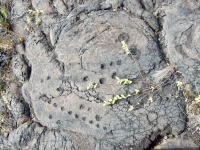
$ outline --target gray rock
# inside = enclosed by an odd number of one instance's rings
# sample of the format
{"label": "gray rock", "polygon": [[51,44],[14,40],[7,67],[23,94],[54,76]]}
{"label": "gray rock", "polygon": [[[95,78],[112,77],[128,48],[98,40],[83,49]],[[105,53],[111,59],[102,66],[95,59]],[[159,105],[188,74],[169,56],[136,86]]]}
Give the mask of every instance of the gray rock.
{"label": "gray rock", "polygon": [[[14,57],[13,62],[13,70],[14,75],[18,81],[22,82],[22,87],[18,87],[20,96],[11,97],[11,105],[14,109],[13,114],[19,125],[19,127],[11,132],[7,140],[12,145],[13,149],[89,149],[93,150],[122,149],[136,148],[141,149],[146,148],[160,136],[164,136],[169,133],[176,135],[181,133],[185,128],[185,117],[184,112],[185,104],[182,98],[175,99],[167,97],[171,94],[171,90],[175,89],[175,82],[169,79],[171,83],[161,87],[160,82],[154,83],[160,90],[156,93],[151,91],[148,83],[151,81],[151,76],[157,71],[167,67],[164,60],[163,54],[165,51],[171,63],[181,71],[186,71],[185,76],[192,74],[198,66],[195,62],[199,61],[198,51],[198,47],[192,46],[188,40],[191,36],[191,43],[197,44],[198,34],[198,18],[195,25],[192,25],[194,18],[188,25],[184,24],[185,18],[196,17],[191,10],[194,2],[163,1],[129,1],[114,1],[110,0],[102,1],[75,1],[58,0],[54,1],[40,0],[32,0],[32,7],[36,10],[44,10],[45,14],[40,16],[43,24],[32,30],[34,31],[25,36],[25,32],[20,33],[26,37],[24,52]],[[19,16],[18,21],[21,25],[25,20],[27,14],[25,12],[29,7],[28,2],[21,2],[13,1],[13,7],[12,11],[13,23],[15,23],[15,16]],[[119,94],[127,94],[132,93],[132,97],[117,102],[111,106],[103,106],[103,102],[110,99]],[[127,86],[117,84],[116,76],[120,78],[129,78],[135,83]],[[163,17],[163,24],[160,24],[159,19],[153,16],[154,9],[162,10],[167,15]],[[182,54],[178,48],[180,45],[185,46],[185,51],[192,47],[192,52],[187,51],[188,57]],[[122,47],[121,41],[125,41],[130,50],[131,54],[127,55]],[[187,66],[178,64],[177,57],[189,58],[186,62]],[[99,86],[94,89],[87,89],[88,85],[95,82]],[[142,88],[144,92],[137,95],[134,94],[136,88]],[[157,33],[160,29],[163,34],[162,42]],[[168,77],[173,75],[173,70],[170,66]],[[13,29],[21,31],[21,26],[16,25]],[[22,110],[29,106],[29,115]],[[133,111],[128,111],[131,105],[135,106]],[[187,4],[187,10],[180,7]],[[169,43],[164,51],[162,46]],[[162,75],[158,81],[165,79]],[[21,5],[24,11],[18,10]],[[32,120],[32,122],[28,121],[24,116]],[[147,82],[142,82],[142,78],[144,78]],[[21,99],[23,103],[17,101],[17,99]],[[150,103],[149,97],[153,97]],[[196,79],[195,75],[191,79]],[[180,16],[176,17],[177,12]],[[177,24],[181,26],[180,30]]]}
{"label": "gray rock", "polygon": [[24,43],[20,43],[19,45],[18,43],[15,47],[16,51],[20,54],[23,55],[25,51],[25,47]]}
{"label": "gray rock", "polygon": [[4,54],[4,53],[0,51],[0,69],[2,70],[5,65],[7,60],[8,60],[9,57]]}
{"label": "gray rock", "polygon": [[[119,85],[113,75],[114,74],[120,78],[127,77],[131,79],[141,77],[131,57],[127,55],[121,47],[121,37],[128,42],[131,51],[136,58],[142,72],[147,73],[162,61],[159,55],[157,44],[154,42],[149,43],[148,40],[153,41],[154,32],[143,22],[136,18],[130,18],[124,13],[118,13],[106,11],[102,11],[99,16],[99,12],[93,12],[82,22],[74,24],[67,20],[60,25],[60,32],[57,36],[54,50],[52,48],[43,32],[38,32],[30,36],[26,42],[26,51],[25,55],[32,67],[30,79],[22,86],[23,96],[27,102],[31,101],[34,111],[35,117],[42,125],[52,129],[60,128],[84,134],[109,141],[116,144],[123,142],[123,146],[136,145],[141,143],[143,139],[147,138],[151,133],[154,125],[148,122],[147,114],[152,111],[158,112],[162,104],[154,106],[161,101],[155,97],[155,101],[144,109],[148,111],[135,110],[135,113],[140,112],[136,117],[128,111],[129,104],[123,101],[118,104],[114,108],[101,106],[103,101],[112,98],[112,95],[123,94],[128,91],[122,88],[123,86]],[[170,114],[165,114],[164,120],[158,123],[157,128],[162,130],[169,124],[176,126],[180,125],[170,119]],[[94,90],[87,90],[88,83],[98,83],[99,87]],[[167,109],[177,108],[176,104],[170,104],[175,102],[173,101],[163,103]],[[180,114],[182,112],[173,112],[174,118],[185,120]],[[145,33],[140,27],[141,25],[148,29]],[[116,20],[120,20],[124,23],[119,24]],[[178,132],[184,129],[182,126]],[[133,135],[135,140],[131,139]],[[72,43],[80,43],[77,45]],[[140,43],[136,44],[138,40]]]}
{"label": "gray rock", "polygon": [[180,149],[197,150],[199,150],[199,148],[196,144],[189,140],[185,140],[177,138],[173,138],[175,139],[168,139],[164,140],[161,144],[155,147],[155,149],[169,149],[173,150]]}
{"label": "gray rock", "polygon": [[162,32],[165,39],[164,42],[167,46],[164,50],[171,63],[182,73],[185,78],[186,82],[192,82],[197,81],[197,86],[199,89],[199,81],[197,80],[199,77],[199,73],[200,55],[198,42],[199,40],[199,18],[197,14],[199,13],[199,4],[195,1],[192,2],[188,1],[181,3],[177,1],[177,2],[173,4],[170,8],[171,9],[163,8],[166,14],[169,14],[164,17],[163,29]]}
{"label": "gray rock", "polygon": [[[133,1],[129,0],[125,1],[124,0],[124,5],[130,13],[135,15],[136,16],[140,18],[140,17],[144,19],[144,20],[151,28],[157,32],[158,30],[159,32],[159,26],[158,21],[157,21],[155,16],[153,16],[153,14],[143,9],[143,5],[146,5],[147,6],[147,2],[143,3],[145,4],[142,3],[138,0]],[[152,5],[152,1],[150,2],[148,2],[148,4]]]}
{"label": "gray rock", "polygon": [[24,123],[25,122],[27,122],[30,118],[30,109],[28,105],[24,100],[21,93],[21,85],[22,84],[13,82],[11,83],[10,84],[8,91],[7,89],[8,93],[7,96],[8,100],[10,103],[10,104],[12,111],[13,121],[13,125],[15,128]]}
{"label": "gray rock", "polygon": [[61,14],[66,14],[67,9],[63,1],[64,0],[57,0],[54,2],[54,6],[58,9],[56,10]]}
{"label": "gray rock", "polygon": [[155,113],[151,113],[149,114],[148,115],[148,120],[151,122],[157,119],[157,114]]}
{"label": "gray rock", "polygon": [[[9,144],[11,144],[10,150],[22,149],[26,150],[27,149],[35,149],[50,150],[59,149],[63,150],[68,149],[72,150],[76,149],[101,150],[112,149],[116,147],[111,143],[101,141],[97,141],[92,137],[85,135],[79,133],[79,134],[68,131],[60,130],[61,129],[54,130],[50,130],[44,127],[37,123],[29,123],[27,122],[19,127],[19,128],[13,131],[9,136]],[[128,148],[121,146],[118,147],[117,150],[128,150]]]}
{"label": "gray rock", "polygon": [[26,37],[27,33],[25,29],[24,29],[27,23],[26,24],[26,19],[27,19],[25,15],[26,14],[28,13],[28,9],[29,9],[31,5],[30,1],[26,1],[26,0],[25,1],[21,0],[20,2],[17,0],[13,0],[12,2],[11,17],[12,23],[11,21],[12,29],[15,31],[17,31],[18,35],[22,37]]}
{"label": "gray rock", "polygon": [[13,55],[12,62],[13,60],[12,67],[13,73],[15,77],[18,81],[22,82],[22,83],[29,79],[31,72],[31,68],[28,64],[24,55],[15,55],[14,57]]}

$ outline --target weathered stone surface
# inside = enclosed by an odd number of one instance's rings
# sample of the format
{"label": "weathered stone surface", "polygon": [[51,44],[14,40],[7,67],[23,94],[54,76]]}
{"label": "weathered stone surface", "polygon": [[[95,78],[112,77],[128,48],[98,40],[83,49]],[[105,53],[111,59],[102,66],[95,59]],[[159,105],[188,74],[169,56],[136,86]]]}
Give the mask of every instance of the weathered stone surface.
{"label": "weathered stone surface", "polygon": [[26,122],[30,119],[30,110],[29,105],[25,102],[23,96],[22,98],[21,89],[21,84],[19,83],[11,82],[8,91],[7,98],[10,103],[10,104],[12,111],[13,120],[11,121],[13,121],[13,125],[15,128],[22,124]]}
{"label": "weathered stone surface", "polygon": [[[13,110],[13,115],[16,120],[25,116],[33,120],[25,123],[23,119],[18,121],[19,127],[11,132],[4,147],[11,145],[10,149],[87,149],[96,150],[142,148],[147,148],[158,136],[164,136],[170,132],[175,135],[181,133],[185,127],[184,103],[183,99],[174,99],[172,94],[175,86],[172,73],[165,84],[158,82],[153,84],[160,90],[153,92],[150,88],[151,77],[155,72],[166,67],[163,72],[172,72],[173,69],[165,64],[163,52],[167,54],[171,63],[187,77],[198,69],[199,58],[198,47],[198,20],[193,26],[195,14],[191,11],[194,2],[162,1],[132,0],[122,1],[109,0],[103,1],[71,1],[61,0],[49,1],[45,0],[19,1],[13,0],[13,4],[11,16],[14,25],[13,29],[19,31],[22,36],[27,37],[25,41],[25,47],[22,53],[14,57],[13,70],[17,80],[21,81],[23,86],[18,88],[23,97],[10,97]],[[45,14],[38,16],[43,22],[40,26],[33,27],[32,32],[24,31],[21,26],[28,25],[26,21],[27,11],[31,7],[37,10],[44,10]],[[132,93],[132,96],[111,106],[103,106],[103,102],[119,94],[127,94]],[[132,80],[134,84],[126,86],[117,83],[116,76],[120,78],[127,78]],[[123,39],[129,47],[131,54],[127,55],[121,45]],[[98,88],[88,90],[87,86],[91,83],[98,83]],[[143,88],[142,96],[134,94],[136,89]],[[157,12],[162,12],[163,16],[160,20],[153,14]],[[178,58],[187,59],[184,66]],[[23,111],[28,105],[30,109],[27,114]],[[128,111],[131,105],[136,106],[133,111]],[[199,80],[195,75],[190,81]],[[188,26],[185,20],[191,19]],[[157,36],[160,30],[162,37]],[[187,10],[181,7],[187,5]],[[152,103],[148,99],[152,96]],[[176,17],[176,13],[181,15]]]}
{"label": "weathered stone surface", "polygon": [[[132,21],[126,13],[104,12],[100,13],[92,12],[83,22],[72,24],[67,20],[59,26],[60,33],[56,38],[51,39],[57,39],[55,43],[54,49],[52,49],[43,32],[38,32],[30,36],[27,40],[25,54],[31,65],[31,76],[28,82],[24,83],[22,88],[23,94],[28,103],[31,101],[34,110],[35,116],[39,122],[43,125],[53,129],[60,128],[82,133],[96,137],[99,139],[108,139],[116,144],[123,141],[124,145],[128,145],[139,144],[145,136],[151,134],[150,129],[153,127],[148,123],[147,116],[143,115],[143,119],[135,123],[136,118],[132,114],[127,112],[129,105],[123,102],[121,104],[124,109],[118,108],[110,109],[110,107],[103,107],[102,102],[112,97],[112,95],[123,94],[127,92],[127,89],[123,89],[123,86],[119,85],[113,75],[114,74],[120,78],[127,77],[131,79],[138,77],[139,73],[136,66],[130,56],[127,56],[124,52],[119,41],[120,35],[124,33],[130,45],[131,49],[135,54],[138,64],[143,72],[147,73],[155,67],[161,60],[157,46],[151,37],[154,35],[150,28],[148,33],[138,29],[143,25],[145,29],[149,27],[135,17]],[[143,124],[144,128],[138,129],[137,133],[144,132],[145,134],[141,135],[137,134],[134,141],[129,136],[135,132],[126,131],[131,129],[131,123],[139,124]],[[94,90],[87,90],[88,83],[98,83],[99,87]],[[166,122],[161,125],[162,129],[166,126],[169,120],[165,118]],[[116,20],[124,20],[122,24],[117,24]],[[56,29],[58,25],[57,24],[53,31],[58,33]],[[130,125],[127,125],[122,122],[130,122]],[[152,39],[152,43],[147,42]],[[116,115],[121,110],[121,114]],[[145,133],[145,129],[150,131]],[[125,126],[124,130],[121,126]],[[132,23],[137,21],[137,24]],[[78,45],[74,43],[79,43]],[[29,93],[27,98],[27,93]]]}
{"label": "weathered stone surface", "polygon": [[176,138],[172,139],[167,139],[163,141],[161,145],[154,147],[157,149],[168,149],[172,150],[181,149],[186,149],[191,150],[189,149],[194,150],[199,150],[199,147],[194,143],[192,142],[194,141],[179,139],[180,138]]}
{"label": "weathered stone surface", "polygon": [[54,130],[50,130],[45,127],[42,127],[40,124],[36,123],[29,123],[27,122],[19,127],[19,128],[13,131],[9,136],[9,143],[6,145],[10,144],[11,145],[10,149],[40,149],[45,150],[64,149],[68,149],[72,150],[77,149],[100,150],[114,149],[119,150],[123,149],[124,150],[128,150],[128,148],[120,146],[118,147],[114,146],[112,143],[100,141],[97,140],[92,137],[78,133],[79,134],[68,131],[60,130],[61,129]]}
{"label": "weathered stone surface", "polygon": [[199,39],[199,27],[200,19],[198,14],[200,13],[199,8],[199,2],[195,1],[184,1],[184,3],[178,1],[174,1],[171,5],[170,9],[164,8],[166,14],[167,14],[164,18],[162,34],[165,38],[164,42],[166,46],[165,51],[167,56],[172,64],[187,78],[184,79],[188,82],[193,82],[195,81],[199,89],[200,85],[200,67],[199,69],[200,64],[200,60]]}
{"label": "weathered stone surface", "polygon": [[8,55],[7,57],[3,52],[0,52],[0,69],[2,69],[3,68],[5,64],[7,59],[8,59]]}
{"label": "weathered stone surface", "polygon": [[14,55],[12,61],[14,62],[12,63],[13,73],[14,75],[17,80],[23,83],[24,82],[29,79],[31,72],[31,67],[29,66],[27,61],[26,60],[25,56],[21,55]]}
{"label": "weathered stone surface", "polygon": [[[123,109],[114,106],[113,110],[109,107],[103,107],[102,102],[109,99],[114,95],[126,93],[128,89],[123,89],[123,86],[117,84],[116,79],[112,76],[114,73],[121,78],[127,77],[133,79],[140,76],[136,66],[131,58],[125,54],[119,41],[119,35],[125,34],[131,50],[135,53],[138,64],[143,72],[147,73],[155,67],[161,60],[157,46],[151,37],[155,35],[149,28],[149,32],[142,32],[143,28],[148,28],[145,24],[136,18],[131,19],[126,13],[104,12],[102,10],[101,14],[93,12],[82,22],[76,24],[72,24],[67,20],[59,26],[60,34],[57,36],[54,49],[52,49],[43,32],[38,32],[30,36],[27,40],[25,54],[32,67],[31,76],[28,82],[24,83],[23,88],[23,95],[27,101],[32,103],[35,115],[38,121],[43,125],[53,129],[60,128],[93,136],[99,139],[106,139],[117,144],[123,141],[124,146],[139,144],[146,136],[151,134],[153,126],[148,121],[146,112],[141,111],[141,113],[135,117],[132,113],[127,112],[129,106],[124,101],[120,104]],[[168,118],[165,113],[164,117],[160,116],[158,120],[161,120],[158,125],[161,130],[168,124],[174,124],[172,120]],[[88,83],[97,83],[101,86],[94,90],[86,90]],[[156,111],[160,108],[153,108],[149,107],[149,111]],[[116,20],[124,20],[122,24],[117,24]],[[180,117],[180,111],[175,116],[177,115],[177,121]],[[132,124],[137,125],[132,130]],[[141,30],[139,26],[144,26]],[[171,109],[172,105],[169,105],[169,109]],[[177,129],[183,130],[183,127]],[[94,25],[90,26],[91,22]],[[178,106],[174,105],[175,109]],[[56,29],[54,32],[58,32]],[[79,43],[77,46],[75,43]],[[133,140],[133,134],[135,137]]]}

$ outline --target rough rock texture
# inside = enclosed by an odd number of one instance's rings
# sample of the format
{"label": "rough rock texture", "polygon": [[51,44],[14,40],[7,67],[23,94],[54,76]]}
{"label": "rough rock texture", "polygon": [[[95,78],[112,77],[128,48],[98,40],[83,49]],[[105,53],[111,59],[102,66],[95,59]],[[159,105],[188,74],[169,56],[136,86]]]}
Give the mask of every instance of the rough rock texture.
{"label": "rough rock texture", "polygon": [[200,13],[199,8],[200,4],[199,1],[191,1],[187,0],[183,2],[185,3],[174,1],[170,4],[170,9],[164,9],[166,15],[163,19],[163,27],[162,34],[164,37],[164,39],[166,47],[164,50],[171,63],[185,76],[185,80],[188,82],[196,82],[196,86],[200,89],[200,57],[199,38],[200,40],[199,34],[200,30],[199,29],[199,25],[200,21],[199,14]]}
{"label": "rough rock texture", "polygon": [[193,140],[193,143],[194,141],[196,145],[199,145],[200,141],[200,135],[199,137],[200,131],[200,117],[199,113],[198,115],[189,114],[188,117],[189,121],[187,123],[188,130],[184,132],[182,137],[185,139]]}
{"label": "rough rock texture", "polygon": [[26,61],[25,56],[21,55],[16,55],[14,56],[12,62],[13,60],[12,66],[13,64],[12,69],[13,67],[13,73],[16,79],[20,82],[25,82],[29,77],[31,72],[31,68],[28,65]]}
{"label": "rough rock texture", "polygon": [[100,141],[86,135],[74,133],[69,131],[60,130],[60,129],[55,130],[51,130],[44,127],[37,123],[26,123],[22,125],[18,128],[18,129],[12,132],[9,136],[9,142],[12,143],[12,147],[15,149],[40,149],[44,150],[55,149],[73,149],[71,150],[78,149],[98,150],[101,149],[115,149],[115,147],[116,147],[117,150],[123,149],[128,150],[128,148],[121,147],[117,147],[113,145],[112,143]]}
{"label": "rough rock texture", "polygon": [[0,69],[2,69],[3,68],[5,64],[7,59],[8,59],[8,55],[7,57],[3,52],[0,52]]}
{"label": "rough rock texture", "polygon": [[13,124],[16,128],[17,127],[25,122],[27,122],[29,120],[30,116],[30,109],[28,105],[24,100],[21,93],[21,85],[20,83],[16,83],[12,82],[14,83],[10,83],[10,85],[7,96],[10,101],[11,109],[12,107]]}
{"label": "rough rock texture", "polygon": [[[25,44],[17,47],[19,54],[13,58],[13,72],[15,77],[22,85],[13,83],[9,98],[13,112],[13,122],[17,123],[14,130],[5,138],[1,137],[3,142],[2,149],[67,149],[78,150],[87,149],[96,150],[142,148],[148,148],[151,143],[155,141],[158,136],[164,136],[169,133],[176,135],[181,133],[185,128],[185,104],[182,98],[176,99],[172,96],[175,91],[175,77],[172,70],[164,82],[153,83],[151,76],[157,71],[167,67],[165,60],[169,57],[169,62],[182,72],[185,77],[198,82],[198,75],[190,76],[198,71],[199,57],[198,36],[198,18],[194,19],[198,13],[198,6],[193,6],[195,2],[185,1],[173,1],[121,0],[107,0],[103,1],[85,0],[74,1],[58,0],[51,1],[45,0],[30,0],[26,1],[12,0],[11,18],[14,30],[22,36],[26,37]],[[40,26],[27,24],[28,9],[44,10],[44,15],[37,15],[42,21]],[[119,94],[128,94],[130,92],[132,96],[111,106],[103,106],[103,102]],[[115,77],[132,79],[133,84],[126,86],[118,84]],[[121,41],[125,41],[129,47],[131,54],[127,55],[121,45]],[[90,83],[97,83],[98,87],[94,89],[86,89]],[[134,94],[136,88],[144,89],[140,96]],[[157,88],[154,93],[149,86],[153,84]],[[28,31],[23,29],[26,24],[32,28]],[[133,111],[128,111],[131,105],[136,106]],[[148,98],[153,97],[152,103]]]}
{"label": "rough rock texture", "polygon": [[190,140],[186,140],[175,138],[173,139],[168,139],[164,140],[164,142],[160,145],[154,148],[159,149],[168,149],[172,150],[181,149],[186,149],[191,150],[189,149],[194,150],[199,150],[199,147],[191,141]]}

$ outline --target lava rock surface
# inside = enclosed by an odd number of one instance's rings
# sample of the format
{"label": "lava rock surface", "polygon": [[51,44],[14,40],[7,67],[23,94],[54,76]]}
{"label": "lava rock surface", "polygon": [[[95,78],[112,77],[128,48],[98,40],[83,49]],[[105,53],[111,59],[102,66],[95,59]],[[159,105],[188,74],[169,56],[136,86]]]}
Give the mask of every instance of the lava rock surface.
{"label": "lava rock surface", "polygon": [[[182,73],[186,81],[195,82],[199,86],[199,65],[200,59],[198,41],[199,24],[198,20],[199,6],[192,2],[188,1],[168,0],[164,1],[160,0],[155,1],[139,0],[107,0],[103,1],[85,0],[74,1],[60,0],[49,1],[45,0],[30,0],[26,1],[12,0],[11,18],[13,29],[26,39],[24,45],[16,47],[19,53],[13,59],[13,71],[16,82],[11,84],[8,97],[13,111],[13,123],[16,129],[10,132],[8,137],[1,136],[1,149],[35,149],[48,150],[52,149],[91,150],[127,150],[131,148],[146,149],[160,136],[164,136],[169,133],[177,135],[184,131],[186,122],[185,109],[185,101],[181,98],[175,98],[172,93],[176,91],[176,85],[173,66]],[[28,25],[26,19],[29,9],[42,10],[46,13],[36,16],[41,19],[41,25],[31,25],[30,30],[26,31],[23,26]],[[166,68],[169,70],[165,82],[161,82],[161,76],[154,84],[157,88],[155,93],[150,89],[155,72]],[[129,99],[121,100],[110,106],[103,106],[103,103],[117,95],[130,93],[133,95]],[[116,77],[132,79],[133,84],[124,86],[117,83]],[[122,47],[121,41],[125,41],[129,48],[131,53],[127,55]],[[134,94],[135,89],[147,89],[147,93]],[[94,89],[86,89],[91,82],[99,85]],[[167,58],[173,67],[167,67]],[[134,108],[131,112],[128,110],[133,104]],[[151,102],[149,96],[153,98]]]}

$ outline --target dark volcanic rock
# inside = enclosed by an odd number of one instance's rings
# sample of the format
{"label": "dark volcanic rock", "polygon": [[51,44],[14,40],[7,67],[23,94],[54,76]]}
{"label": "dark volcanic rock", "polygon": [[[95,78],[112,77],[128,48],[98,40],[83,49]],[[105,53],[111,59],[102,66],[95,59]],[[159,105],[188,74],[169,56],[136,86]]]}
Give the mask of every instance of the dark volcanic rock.
{"label": "dark volcanic rock", "polygon": [[6,60],[10,57],[6,56],[3,52],[0,52],[0,70],[2,70],[6,63]]}
{"label": "dark volcanic rock", "polygon": [[[22,86],[18,88],[19,96],[12,97],[12,91],[10,98],[14,119],[18,121],[19,127],[10,133],[8,139],[2,137],[1,140],[6,140],[5,149],[10,144],[10,149],[73,149],[110,150],[114,149],[147,148],[158,137],[171,133],[176,135],[182,132],[185,127],[184,102],[181,98],[175,99],[171,96],[175,89],[172,71],[172,67],[166,66],[163,53],[165,52],[171,63],[187,77],[198,69],[199,58],[198,47],[198,22],[194,23],[195,14],[191,10],[193,2],[157,1],[137,0],[133,1],[113,0],[100,1],[86,0],[75,1],[58,0],[52,1],[42,0],[22,1],[12,0],[12,15],[13,29],[26,38],[24,50],[13,58],[13,72],[17,80],[21,82]],[[162,76],[154,84],[159,90],[155,92],[149,91],[151,79],[155,72],[166,67],[167,72],[171,73],[169,78],[171,82],[163,86],[160,80]],[[40,26],[31,25],[31,32],[25,31],[21,26],[30,25],[26,21],[30,7],[36,10],[44,10],[45,14],[35,16],[43,20]],[[103,102],[119,94],[127,95],[130,92],[132,96],[111,106],[103,106]],[[118,84],[115,77],[132,79],[133,84],[126,86]],[[168,14],[161,21],[153,15],[156,11]],[[132,53],[127,55],[122,47],[121,41],[125,41]],[[144,89],[141,97],[134,94],[134,90],[140,88]],[[87,86],[91,83],[99,84],[97,88],[88,90]],[[128,111],[131,105],[136,106],[133,111]],[[158,30],[164,35],[159,38]],[[182,7],[188,4],[186,12]],[[181,59],[188,59],[180,64]],[[198,78],[193,76],[191,82]],[[192,22],[186,23],[189,17]],[[154,99],[150,103],[149,97]],[[29,122],[25,119],[30,117]],[[196,14],[199,11],[195,8]],[[21,122],[17,120],[23,118]],[[146,88],[148,92],[144,93]]]}
{"label": "dark volcanic rock", "polygon": [[11,83],[10,84],[8,91],[7,97],[10,103],[12,111],[13,119],[13,124],[16,128],[17,127],[30,119],[30,110],[29,105],[25,102],[23,96],[22,98],[21,89],[21,84],[19,83],[13,83],[15,82]]}
{"label": "dark volcanic rock", "polygon": [[31,68],[28,64],[25,58],[25,56],[21,55],[15,55],[13,58],[12,69],[13,67],[13,73],[18,81],[22,82],[22,83],[29,79],[31,72]]}
{"label": "dark volcanic rock", "polygon": [[78,133],[78,134],[73,132],[61,130],[60,129],[54,130],[47,129],[47,128],[40,125],[41,124],[28,122],[22,125],[17,129],[12,132],[9,136],[9,142],[5,143],[5,145],[9,145],[11,143],[10,149],[40,149],[44,150],[57,149],[68,149],[72,150],[77,149],[100,150],[98,149],[105,150],[109,149],[124,150],[128,150],[128,148],[120,146],[116,147],[112,143],[101,141],[89,136],[82,134]]}

